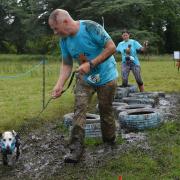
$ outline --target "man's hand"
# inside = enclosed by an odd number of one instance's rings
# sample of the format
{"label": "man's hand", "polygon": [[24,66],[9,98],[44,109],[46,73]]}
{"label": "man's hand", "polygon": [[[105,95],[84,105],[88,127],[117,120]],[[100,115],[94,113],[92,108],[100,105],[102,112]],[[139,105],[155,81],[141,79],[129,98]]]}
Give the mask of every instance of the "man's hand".
{"label": "man's hand", "polygon": [[62,65],[61,66],[59,78],[55,86],[54,87],[54,88],[51,94],[52,98],[55,98],[53,99],[60,97],[62,93],[64,85],[68,79],[72,71],[72,65],[64,64],[63,60],[62,63]]}
{"label": "man's hand", "polygon": [[147,39],[146,42],[145,40],[143,44],[145,48],[147,48],[149,43]]}
{"label": "man's hand", "polygon": [[52,97],[55,99],[61,96],[63,89],[64,88],[58,85],[60,84],[56,84],[56,85],[53,90],[52,93]]}
{"label": "man's hand", "polygon": [[130,55],[131,51],[131,45],[128,45],[128,48],[126,48],[126,54],[129,55]]}
{"label": "man's hand", "polygon": [[88,73],[90,70],[90,66],[89,62],[84,62],[86,63],[81,64],[77,70],[79,73],[84,74]]}

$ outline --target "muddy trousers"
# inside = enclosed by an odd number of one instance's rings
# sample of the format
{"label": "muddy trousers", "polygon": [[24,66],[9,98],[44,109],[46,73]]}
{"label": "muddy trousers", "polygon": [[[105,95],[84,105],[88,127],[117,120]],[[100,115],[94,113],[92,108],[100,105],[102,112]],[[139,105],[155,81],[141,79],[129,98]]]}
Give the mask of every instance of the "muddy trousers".
{"label": "muddy trousers", "polygon": [[122,63],[122,85],[126,87],[128,84],[128,79],[130,71],[131,69],[134,76],[141,92],[142,91],[144,90],[143,81],[141,75],[141,69],[139,65],[135,65],[134,63],[125,64],[127,63]]}
{"label": "muddy trousers", "polygon": [[71,139],[73,139],[74,133],[73,133],[75,129],[79,129],[77,127],[84,130],[85,125],[86,121],[86,115],[88,104],[92,96],[96,91],[99,103],[99,108],[101,125],[102,137],[104,142],[110,142],[115,140],[115,123],[114,114],[112,106],[112,103],[114,98],[116,87],[116,80],[111,81],[104,85],[98,87],[94,87],[88,84],[78,77],[76,87],[74,92],[75,94],[75,104],[74,113],[73,126],[71,134]]}

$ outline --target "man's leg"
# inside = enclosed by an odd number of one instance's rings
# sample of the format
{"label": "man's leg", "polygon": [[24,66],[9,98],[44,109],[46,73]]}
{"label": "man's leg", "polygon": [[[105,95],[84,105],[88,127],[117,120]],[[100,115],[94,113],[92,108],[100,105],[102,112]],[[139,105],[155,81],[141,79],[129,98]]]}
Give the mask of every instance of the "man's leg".
{"label": "man's leg", "polygon": [[112,101],[113,103],[116,87],[117,85],[116,80],[114,80],[104,85],[97,88],[97,92],[99,103],[99,109],[101,121],[101,125],[102,137],[103,141],[108,143],[113,144],[115,140],[115,122],[114,113],[112,105]]}
{"label": "man's leg", "polygon": [[141,70],[140,66],[136,65],[133,65],[132,70],[133,73],[139,88],[140,92],[143,92],[144,91],[144,87],[143,82],[141,75]]}
{"label": "man's leg", "polygon": [[121,68],[122,81],[122,85],[123,87],[127,87],[128,85],[128,78],[130,70],[130,66],[124,63],[122,63]]}
{"label": "man's leg", "polygon": [[66,155],[64,161],[67,163],[78,163],[83,153],[84,147],[84,141],[85,133],[84,129],[86,118],[86,113],[88,105],[89,98],[92,96],[93,92],[94,91],[92,87],[84,82],[79,78],[78,77],[75,91],[75,104],[74,111],[73,126],[71,131],[71,135],[70,139],[69,144],[70,153]]}

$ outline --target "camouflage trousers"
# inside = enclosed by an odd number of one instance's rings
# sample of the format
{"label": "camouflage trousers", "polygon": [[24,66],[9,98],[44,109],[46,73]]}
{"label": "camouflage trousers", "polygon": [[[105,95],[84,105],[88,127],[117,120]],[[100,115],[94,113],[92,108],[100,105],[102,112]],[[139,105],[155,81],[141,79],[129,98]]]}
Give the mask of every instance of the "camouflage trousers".
{"label": "camouflage trousers", "polygon": [[[89,101],[94,93],[97,92],[97,95],[99,103],[99,108],[101,124],[102,137],[104,142],[106,142],[110,141],[114,138],[115,140],[115,123],[114,114],[112,106],[112,104],[114,97],[117,84],[115,80],[108,82],[108,83],[98,87],[92,86],[83,81],[82,78],[81,78],[77,76],[76,82],[76,86],[74,91],[75,95],[75,102],[74,113],[73,128],[79,126],[83,129],[84,129],[86,121],[86,114]],[[73,136],[73,134],[70,135]]]}

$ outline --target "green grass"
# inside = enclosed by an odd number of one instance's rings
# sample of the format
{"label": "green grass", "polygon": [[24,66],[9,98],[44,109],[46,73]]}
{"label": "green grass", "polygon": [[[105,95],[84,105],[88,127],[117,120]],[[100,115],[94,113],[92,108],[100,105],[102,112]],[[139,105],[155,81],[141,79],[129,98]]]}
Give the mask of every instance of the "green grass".
{"label": "green grass", "polygon": [[[150,180],[154,179],[161,180],[166,180],[177,179],[180,177],[179,164],[180,151],[179,144],[180,128],[179,123],[170,121],[159,128],[148,131],[149,141],[150,146],[152,147],[150,151],[144,151],[135,147],[130,149],[123,153],[111,159],[105,164],[92,172],[88,170],[84,172],[87,179],[117,180],[121,174],[125,180]],[[68,134],[67,129],[64,129],[61,123],[63,114],[73,112],[73,98],[72,87],[60,98],[51,102],[47,108],[39,118],[36,118],[42,107],[42,66],[40,66],[28,75],[17,78],[12,78],[6,79],[0,78],[0,131],[11,129],[20,130],[24,125],[28,125],[29,129],[38,127],[44,122],[56,120],[59,120],[59,129],[66,134]],[[176,92],[180,92],[180,85],[179,81],[180,75],[177,70],[171,57],[167,55],[165,56],[151,56],[149,61],[145,60],[141,61],[142,74],[146,91],[163,91],[169,93]],[[19,56],[13,55],[0,55],[0,76],[11,76],[26,72],[42,60],[43,56],[37,56],[23,55]],[[48,56],[48,61],[46,65],[46,101],[47,101],[59,75],[59,57],[54,57]],[[91,148],[93,148],[103,142],[99,139],[95,140],[90,139],[86,139],[86,145]],[[96,98],[94,98],[92,104],[89,109],[89,111],[95,111]],[[129,83],[135,83],[134,78],[130,73]],[[75,167],[71,169],[74,173],[79,170]],[[119,56],[117,59],[119,72],[120,70]],[[121,138],[118,139],[118,144],[122,144],[123,142]],[[121,85],[121,78],[119,77],[118,81]],[[75,178],[76,174],[73,175]]]}
{"label": "green grass", "polygon": [[[179,180],[180,176],[179,166],[180,158],[180,143],[179,139],[180,135],[180,123],[177,121],[169,121],[158,128],[147,131],[149,149],[145,150],[142,148],[135,145],[130,147],[123,151],[120,151],[117,155],[111,154],[102,158],[97,159],[97,164],[95,163],[92,167],[88,168],[84,164],[80,164],[76,166],[64,166],[62,173],[60,170],[59,174],[53,178],[55,179],[64,179],[68,180],[73,179],[101,180],[118,180],[118,177],[121,175],[123,180]],[[102,143],[99,139],[95,140],[90,139],[86,139],[86,145],[93,150],[94,148]],[[123,143],[121,139],[118,144],[122,144]],[[67,174],[63,176],[62,174]]]}
{"label": "green grass", "polygon": [[[87,145],[89,147],[94,148],[99,145],[103,144],[102,139],[100,138],[86,138],[85,141],[85,145]],[[116,144],[122,144],[123,142],[123,138],[122,140],[121,136],[117,136],[116,140]]]}
{"label": "green grass", "polygon": [[[0,112],[1,116],[0,121],[0,131],[13,128],[18,129],[24,121],[30,120],[36,118],[42,107],[42,64],[35,69],[29,74],[24,75],[22,74],[28,71],[36,65],[44,58],[43,56],[23,55],[0,55],[0,91],[1,95],[0,100],[0,106],[1,104]],[[142,70],[142,75],[144,82],[146,91],[155,91],[176,92],[180,91],[179,75],[171,57],[166,55],[167,56],[151,56],[149,61],[142,60],[141,64]],[[73,100],[72,86],[62,97],[50,103],[39,119],[37,121],[41,120],[45,121],[60,118],[66,113],[73,111]],[[59,57],[55,57],[47,56],[46,71],[46,102],[49,97],[59,75],[59,67],[60,62],[58,61]],[[135,82],[134,78],[130,72],[129,83],[134,84]],[[17,78],[2,78],[2,76],[15,76],[21,74],[21,76]],[[117,59],[117,65],[120,72],[119,56]],[[121,79],[119,76],[118,83],[121,84]]]}
{"label": "green grass", "polygon": [[[41,65],[29,74],[23,75],[17,78],[1,78],[7,76],[13,76],[18,75],[24,73],[28,71],[40,62],[42,60],[38,55],[35,59],[34,56],[30,56],[28,60],[24,60],[22,61],[18,60],[18,57],[22,58],[21,56],[3,55],[0,58],[0,91],[1,95],[0,100],[0,106],[1,104],[0,112],[1,116],[0,121],[0,131],[13,128],[17,129],[21,126],[24,121],[33,119],[37,117],[42,108],[42,65]],[[65,95],[58,99],[51,102],[43,113],[37,121],[43,121],[56,119],[60,117],[65,113],[72,111],[73,103],[73,95],[71,91],[67,91]],[[52,58],[46,63],[46,103],[50,95],[51,91],[55,84],[59,74],[59,66],[60,66],[58,61],[51,60]]]}
{"label": "green grass", "polygon": [[106,180],[116,180],[120,175],[126,180],[153,180],[151,179],[160,180],[167,180],[176,179],[180,178],[179,164],[180,160],[180,143],[179,139],[180,133],[180,127],[178,122],[168,122],[159,128],[149,131],[149,143],[152,148],[149,152],[144,151],[135,147],[127,152],[122,154],[118,157],[116,157],[110,161],[103,167],[96,171],[91,179],[95,180],[101,179]]}
{"label": "green grass", "polygon": [[[149,61],[145,60],[141,61],[141,67],[143,82],[144,80],[145,91],[155,91],[174,92],[180,92],[180,86],[179,79],[180,71],[179,73],[176,66],[174,66],[174,62],[172,58],[171,57],[166,55],[167,56],[150,56]],[[129,78],[129,83],[132,84],[130,83],[134,84],[135,82],[134,76],[133,76],[131,71]],[[121,83],[121,77],[119,80],[119,83]],[[142,56],[141,59],[143,58]]]}

